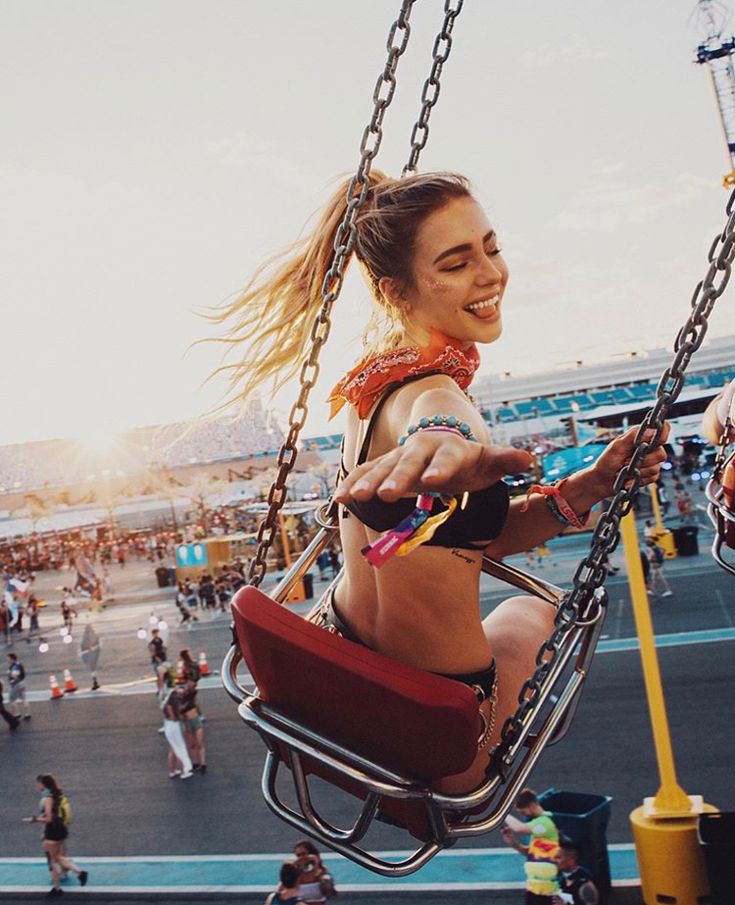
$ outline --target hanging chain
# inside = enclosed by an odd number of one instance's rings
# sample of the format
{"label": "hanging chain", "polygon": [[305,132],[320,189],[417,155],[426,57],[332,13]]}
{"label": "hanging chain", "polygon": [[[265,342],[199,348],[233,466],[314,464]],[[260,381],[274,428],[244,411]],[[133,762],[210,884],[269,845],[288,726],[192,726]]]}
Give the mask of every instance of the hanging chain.
{"label": "hanging chain", "polygon": [[452,45],[452,32],[455,20],[461,11],[464,0],[459,0],[453,5],[449,0],[445,0],[444,8],[445,16],[441,29],[434,42],[432,54],[432,66],[429,76],[423,85],[419,117],[413,127],[410,140],[411,150],[408,161],[401,172],[403,177],[416,172],[419,156],[427,142],[429,132],[428,123],[431,112],[437,102],[440,91],[440,79],[443,66],[449,56]]}
{"label": "hanging chain", "polygon": [[388,56],[383,70],[377,80],[373,93],[373,113],[364,131],[360,145],[360,163],[347,191],[347,210],[337,230],[333,246],[334,254],[331,265],[322,283],[322,306],[311,330],[309,354],[300,371],[300,390],[298,398],[289,415],[289,430],[277,457],[277,474],[268,494],[268,511],[258,530],[256,554],[250,564],[247,583],[258,587],[266,574],[268,551],[276,534],[278,516],[285,500],[287,479],[296,461],[298,437],[308,415],[307,399],[319,375],[318,356],[328,337],[331,326],[330,314],[333,303],[339,296],[344,278],[344,272],[356,240],[356,219],[369,191],[369,177],[373,159],[378,152],[383,137],[382,124],[385,113],[393,98],[396,86],[395,74],[399,59],[406,49],[410,35],[409,17],[415,0],[403,0],[398,17],[391,27],[387,41]]}
{"label": "hanging chain", "polygon": [[[692,313],[680,331],[674,344],[675,357],[660,379],[653,407],[646,414],[635,437],[633,452],[629,463],[617,474],[613,488],[614,495],[595,527],[589,552],[575,572],[573,588],[558,609],[552,634],[537,652],[535,673],[524,684],[519,695],[519,706],[515,713],[505,721],[501,734],[501,740],[493,756],[493,766],[504,773],[503,759],[522,729],[524,721],[537,705],[543,683],[558,657],[567,635],[574,627],[594,622],[601,614],[594,611],[593,593],[603,585],[607,572],[605,562],[618,545],[620,520],[629,511],[640,484],[640,467],[643,460],[659,443],[669,411],[684,387],[685,373],[694,352],[702,345],[707,329],[709,316],[717,299],[722,295],[730,279],[735,250],[735,190],[729,198],[726,208],[727,219],[723,231],[715,237],[708,254],[709,267],[703,280],[696,286],[691,302]],[[644,441],[644,435],[651,429],[654,434]]]}

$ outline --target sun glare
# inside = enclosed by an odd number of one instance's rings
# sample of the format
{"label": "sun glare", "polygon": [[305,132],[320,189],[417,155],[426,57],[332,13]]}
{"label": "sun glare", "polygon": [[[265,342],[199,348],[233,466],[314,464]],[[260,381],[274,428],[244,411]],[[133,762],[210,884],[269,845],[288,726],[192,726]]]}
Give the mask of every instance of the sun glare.
{"label": "sun glare", "polygon": [[77,429],[75,439],[86,452],[101,454],[109,451],[116,445],[120,438],[120,432],[115,426],[103,423],[96,423],[92,422]]}

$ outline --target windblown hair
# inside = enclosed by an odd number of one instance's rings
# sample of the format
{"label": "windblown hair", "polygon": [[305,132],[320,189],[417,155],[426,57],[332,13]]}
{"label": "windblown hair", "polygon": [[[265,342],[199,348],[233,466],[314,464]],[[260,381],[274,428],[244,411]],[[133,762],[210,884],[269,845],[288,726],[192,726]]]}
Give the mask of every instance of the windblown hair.
{"label": "windblown hair", "polygon": [[[231,403],[246,399],[256,388],[272,393],[297,373],[309,343],[313,324],[323,304],[323,283],[332,261],[336,232],[346,213],[349,179],[340,185],[322,211],[312,232],[261,266],[239,297],[232,303],[219,309],[210,319],[228,325],[224,334],[215,340],[241,351],[237,362],[220,366],[214,373],[228,372],[231,388]],[[413,262],[419,226],[431,214],[456,198],[471,196],[469,181],[453,173],[431,173],[395,180],[378,171],[372,171],[368,196],[357,217],[354,253],[362,267],[377,309],[363,338],[370,353],[400,346],[403,330],[402,313],[385,298],[379,288],[381,278],[391,278],[400,290],[414,288]]]}

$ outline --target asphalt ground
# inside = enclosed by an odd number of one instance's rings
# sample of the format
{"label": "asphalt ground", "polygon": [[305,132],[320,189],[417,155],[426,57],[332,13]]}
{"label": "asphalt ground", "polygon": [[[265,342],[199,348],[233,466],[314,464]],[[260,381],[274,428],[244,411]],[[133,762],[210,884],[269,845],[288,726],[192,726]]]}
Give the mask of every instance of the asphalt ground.
{"label": "asphalt ground", "polygon": [[[74,802],[73,852],[80,857],[289,852],[295,834],[269,813],[259,793],[263,746],[239,721],[233,704],[219,687],[204,687],[200,694],[207,719],[208,773],[184,783],[167,779],[164,740],[156,731],[159,719],[145,646],[135,635],[153,612],[175,623],[171,589],[157,589],[149,562],[113,571],[116,599],[101,613],[89,614],[103,642],[100,669],[101,693],[83,693],[85,672],[76,656],[80,627],[71,646],[61,642],[54,588],[66,583],[62,574],[40,575],[37,585],[50,602],[41,619],[52,648],[44,656],[20,639],[14,648],[25,662],[33,695],[33,719],[12,735],[0,727],[3,794],[0,800],[0,849],[4,857],[38,857],[37,830],[19,822],[36,808],[35,774],[44,771],[56,772]],[[651,600],[656,635],[677,642],[659,651],[679,782],[687,792],[700,794],[723,810],[735,810],[735,776],[732,771],[733,713],[731,698],[735,595],[731,577],[718,569],[707,555],[703,531],[699,554],[665,564],[675,595]],[[605,650],[603,642],[569,737],[546,752],[531,781],[538,790],[553,788],[613,796],[608,842],[630,843],[628,812],[659,787],[638,653],[632,644],[619,651]],[[229,643],[228,618],[202,614],[192,632],[170,629],[169,648],[206,648],[210,665],[216,669]],[[349,901],[409,901],[418,894],[422,902],[520,902],[520,892],[466,891],[459,893],[349,893]],[[635,636],[623,572],[609,580],[610,607],[605,629],[606,643]],[[569,580],[589,539],[584,537],[555,540],[539,574],[562,584]],[[47,700],[49,669],[61,670],[69,660],[80,691],[57,703]],[[380,825],[372,844],[379,849],[404,848],[406,840]],[[489,610],[506,592],[487,584],[483,592],[483,609]],[[635,890],[615,889],[614,903],[637,902]],[[726,640],[700,642],[703,630],[713,630]],[[478,841],[483,846],[500,846],[498,833]],[[263,894],[242,893],[239,901],[262,901]],[[88,902],[100,894],[85,889]],[[202,900],[219,902],[214,891]]]}

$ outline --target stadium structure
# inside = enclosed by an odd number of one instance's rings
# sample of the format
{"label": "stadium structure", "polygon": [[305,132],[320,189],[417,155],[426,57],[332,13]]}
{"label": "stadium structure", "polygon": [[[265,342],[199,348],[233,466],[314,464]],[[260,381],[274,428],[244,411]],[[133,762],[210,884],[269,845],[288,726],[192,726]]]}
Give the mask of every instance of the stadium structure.
{"label": "stadium structure", "polygon": [[[578,426],[580,441],[592,436],[600,429],[617,428],[639,423],[653,402],[660,377],[673,358],[672,350],[656,349],[593,365],[578,362],[576,367],[516,377],[507,374],[476,378],[472,392],[493,430],[494,441],[505,444],[525,444],[530,438],[557,437],[568,432],[573,424]],[[693,357],[682,392],[672,410],[672,442],[680,437],[697,433],[701,415],[710,399],[721,391],[724,383],[735,378],[735,335],[716,339],[704,344]]]}

